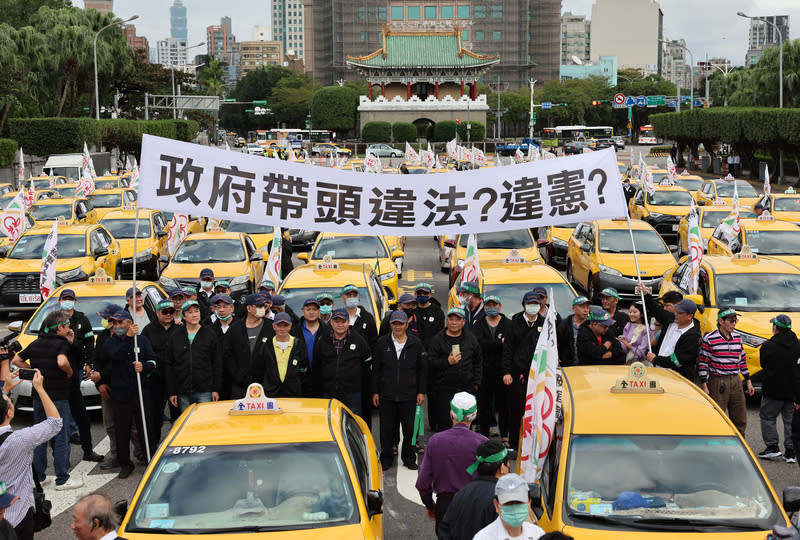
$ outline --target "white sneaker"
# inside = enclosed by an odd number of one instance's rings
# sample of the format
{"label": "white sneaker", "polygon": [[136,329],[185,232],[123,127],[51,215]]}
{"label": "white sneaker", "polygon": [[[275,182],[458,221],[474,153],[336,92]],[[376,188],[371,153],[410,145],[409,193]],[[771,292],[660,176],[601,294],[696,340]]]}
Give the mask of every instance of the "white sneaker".
{"label": "white sneaker", "polygon": [[59,491],[74,489],[81,488],[84,484],[82,480],[73,478],[69,478],[68,481],[61,485],[56,485],[55,490]]}
{"label": "white sneaker", "polygon": [[46,476],[45,479],[40,481],[40,483],[43,487],[49,485],[53,482],[53,477],[51,476]]}

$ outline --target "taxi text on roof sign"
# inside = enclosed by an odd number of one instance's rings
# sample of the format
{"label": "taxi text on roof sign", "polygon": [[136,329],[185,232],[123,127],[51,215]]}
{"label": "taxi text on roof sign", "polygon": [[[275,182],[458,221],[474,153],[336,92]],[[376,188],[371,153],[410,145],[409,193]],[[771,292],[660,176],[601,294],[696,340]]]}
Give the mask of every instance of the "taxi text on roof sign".
{"label": "taxi text on roof sign", "polygon": [[503,263],[508,264],[515,264],[526,263],[525,258],[521,257],[518,249],[512,249],[509,254],[508,258],[503,259]]}
{"label": "taxi text on roof sign", "polygon": [[330,254],[325,254],[323,257],[321,262],[316,264],[316,270],[340,270],[338,263],[334,262]]}
{"label": "taxi text on roof sign", "polygon": [[114,279],[106,274],[104,268],[100,267],[95,271],[95,275],[88,278],[88,283],[113,283]]}
{"label": "taxi text on roof sign", "polygon": [[627,376],[622,378],[617,379],[616,383],[611,389],[611,393],[665,393],[657,379],[653,378],[647,377],[647,369],[643,363],[639,362],[635,362],[629,366],[629,372]]}
{"label": "taxi text on roof sign", "polygon": [[253,383],[248,386],[245,398],[239,399],[234,402],[233,406],[229,412],[230,415],[276,414],[282,412],[276,400],[265,396],[262,385],[257,383]]}
{"label": "taxi text on roof sign", "polygon": [[730,258],[733,260],[757,260],[758,256],[753,252],[749,246],[745,245],[741,249],[739,253],[737,253]]}

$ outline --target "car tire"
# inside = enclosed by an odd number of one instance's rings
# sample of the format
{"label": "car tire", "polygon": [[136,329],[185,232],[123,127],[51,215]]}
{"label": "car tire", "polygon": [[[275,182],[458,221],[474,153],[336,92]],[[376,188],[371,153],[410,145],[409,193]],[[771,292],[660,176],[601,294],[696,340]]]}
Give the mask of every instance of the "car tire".
{"label": "car tire", "polygon": [[566,279],[568,283],[574,286],[575,284],[571,261],[568,259],[566,259]]}
{"label": "car tire", "polygon": [[153,264],[150,272],[150,276],[152,281],[157,283],[160,278],[159,263],[157,259]]}
{"label": "car tire", "polygon": [[585,290],[590,303],[595,304],[595,289],[592,276],[590,272],[587,278],[587,283],[585,287]]}
{"label": "car tire", "polygon": [[118,281],[122,279],[122,273],[121,269],[118,264],[115,269],[114,277],[115,281]]}

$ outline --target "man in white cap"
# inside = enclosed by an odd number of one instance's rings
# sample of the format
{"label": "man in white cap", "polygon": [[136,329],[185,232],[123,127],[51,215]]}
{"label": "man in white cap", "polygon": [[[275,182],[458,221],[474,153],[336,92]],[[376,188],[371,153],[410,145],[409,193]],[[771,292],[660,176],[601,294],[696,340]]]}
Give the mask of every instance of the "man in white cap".
{"label": "man in white cap", "polygon": [[498,517],[490,524],[481,530],[474,536],[474,540],[508,540],[513,539],[534,540],[543,536],[545,532],[538,526],[526,521],[529,515],[530,503],[528,485],[521,476],[511,473],[498,478],[495,488],[495,497],[494,504]]}
{"label": "man in white cap", "polygon": [[[470,426],[477,414],[477,400],[472,394],[465,392],[457,392],[450,403],[450,415],[453,426],[449,429],[433,435],[429,440],[420,467],[416,484],[429,519],[436,521],[436,532],[439,537],[438,527],[455,493],[476,477],[475,469],[466,470],[474,463],[478,446],[487,441],[486,437],[470,430]],[[437,496],[435,504],[433,498],[434,489]]]}

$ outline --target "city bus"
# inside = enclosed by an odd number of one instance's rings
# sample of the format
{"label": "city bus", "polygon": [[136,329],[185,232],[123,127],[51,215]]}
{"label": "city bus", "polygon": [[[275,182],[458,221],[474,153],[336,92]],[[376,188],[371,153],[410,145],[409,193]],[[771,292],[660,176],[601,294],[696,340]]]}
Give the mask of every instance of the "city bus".
{"label": "city bus", "polygon": [[654,145],[658,144],[658,142],[652,125],[644,125],[639,128],[639,133],[638,144],[643,145]]}
{"label": "city bus", "polygon": [[589,139],[606,138],[611,138],[614,134],[614,129],[610,126],[595,126],[574,125],[570,126],[559,126],[552,128],[543,128],[542,141],[543,146],[556,147],[575,141],[584,141]]}
{"label": "city bus", "polygon": [[335,138],[335,133],[331,130],[313,130],[290,128],[275,128],[267,130],[257,130],[248,132],[248,140],[267,147],[271,142],[278,142],[285,141],[291,144],[292,148],[300,148],[306,141],[317,142],[332,142]]}

